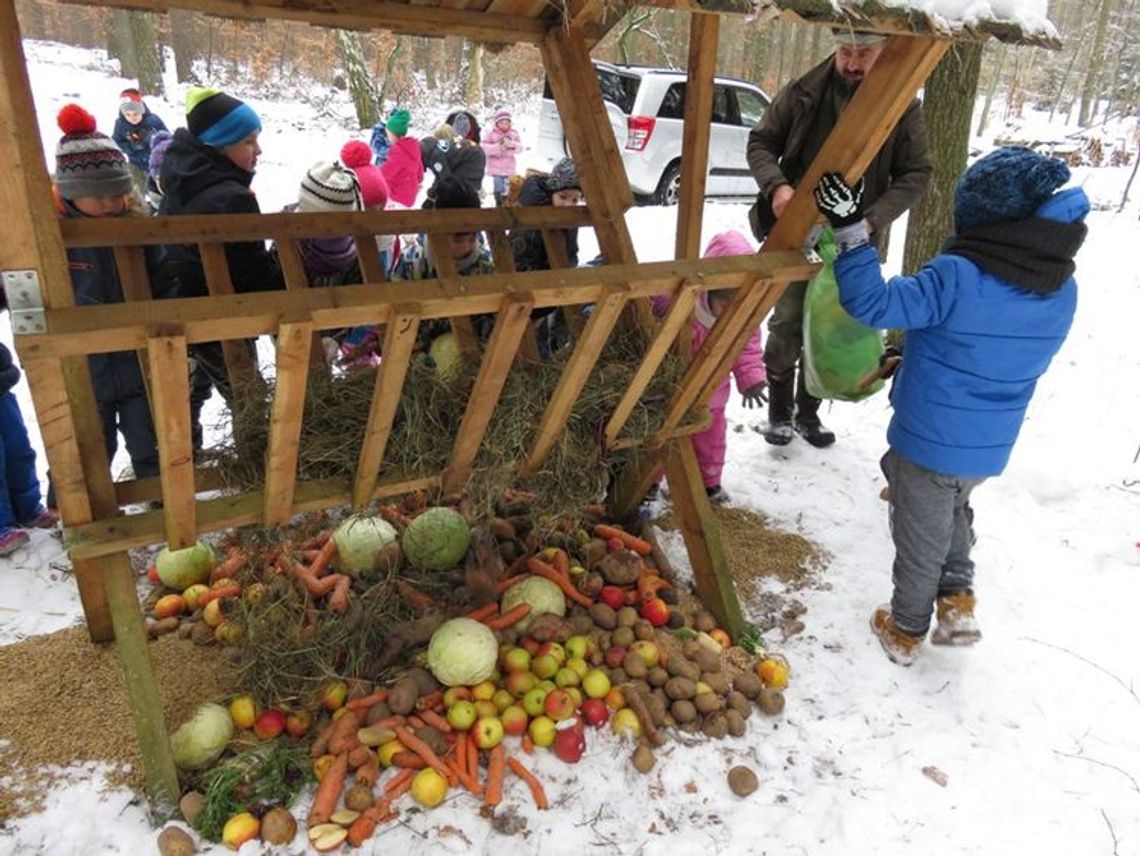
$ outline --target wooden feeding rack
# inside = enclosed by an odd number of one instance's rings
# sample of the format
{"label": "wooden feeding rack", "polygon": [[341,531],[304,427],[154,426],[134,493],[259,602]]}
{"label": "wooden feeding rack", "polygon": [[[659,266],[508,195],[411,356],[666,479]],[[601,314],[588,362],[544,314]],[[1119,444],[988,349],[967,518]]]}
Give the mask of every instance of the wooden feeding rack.
{"label": "wooden feeding rack", "polygon": [[[797,194],[758,254],[749,257],[698,259],[720,16],[712,13],[821,7],[819,3],[702,4],[680,0],[657,4],[692,10],[676,261],[639,263],[623,216],[633,200],[589,57],[589,48],[618,17],[614,6],[594,0],[490,0],[349,3],[338,0],[93,0],[94,4],[152,10],[178,7],[237,18],[286,18],[320,25],[472,38],[497,43],[530,42],[539,46],[587,202],[577,209],[497,209],[155,218],[131,220],[60,220],[54,211],[13,0],[0,0],[0,153],[9,166],[0,182],[0,206],[10,214],[0,258],[19,355],[30,385],[89,631],[94,641],[116,640],[124,667],[152,804],[160,815],[178,796],[127,549],[164,540],[174,547],[188,546],[203,532],[246,524],[279,525],[298,512],[367,502],[414,490],[461,491],[467,479],[513,363],[537,357],[528,322],[532,309],[594,305],[588,321],[575,331],[572,350],[518,470],[535,471],[553,448],[612,330],[620,323],[641,325],[650,344],[603,430],[609,448],[641,444],[644,452],[622,475],[609,500],[617,513],[635,506],[664,466],[701,596],[732,634],[743,621],[688,435],[704,426],[705,403],[788,283],[808,278],[815,268],[799,249],[817,217],[809,194]],[[258,377],[242,340],[265,334],[276,336],[276,376],[262,488],[219,496],[217,472],[194,465],[191,440],[186,350],[197,342],[221,341],[234,389]],[[376,324],[383,328],[381,359],[355,475],[342,480],[302,481],[297,476],[303,405],[312,373],[324,370],[314,338],[321,330]],[[408,475],[381,470],[419,325],[433,318],[449,318],[462,346],[479,367],[447,465],[439,473]],[[494,275],[461,278],[443,262],[438,280],[388,283],[370,253],[360,253],[365,284],[310,289],[295,242],[306,237],[353,235],[362,248],[380,234],[423,232],[434,241],[451,232],[485,231],[498,269]],[[946,39],[909,34],[892,38],[801,184],[811,188],[825,169],[860,176],[949,44]],[[86,362],[87,355],[136,349],[148,380],[162,469],[159,477],[112,481]],[[686,339],[692,306],[702,289],[735,288],[731,304],[683,373],[656,433],[644,441],[623,436],[623,427],[670,349]],[[570,270],[549,242],[554,271],[516,273],[505,232],[517,228],[541,229],[549,237],[579,224],[593,226],[606,265]],[[142,253],[144,245],[177,243],[199,245],[210,296],[151,302]],[[66,247],[113,247],[127,304],[76,307],[68,274]],[[235,294],[224,259],[225,241],[269,239],[277,244],[287,287],[282,291]],[[494,314],[493,333],[482,347],[469,331],[473,314]],[[671,294],[673,307],[659,324],[652,318],[646,297]],[[123,506],[161,499],[162,510],[126,515]]]}

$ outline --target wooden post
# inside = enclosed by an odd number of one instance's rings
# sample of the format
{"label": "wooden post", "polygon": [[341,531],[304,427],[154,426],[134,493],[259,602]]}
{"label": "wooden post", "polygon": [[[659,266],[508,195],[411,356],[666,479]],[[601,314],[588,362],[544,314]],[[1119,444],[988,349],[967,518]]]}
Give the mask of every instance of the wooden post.
{"label": "wooden post", "polygon": [[687,81],[685,91],[681,169],[675,252],[675,258],[699,258],[707,175],[710,132],[720,15],[694,12],[690,17]]}
{"label": "wooden post", "polygon": [[[293,240],[277,240],[276,245],[287,291],[296,291],[309,288],[309,284],[300,250]],[[327,379],[330,375],[330,369],[325,356],[319,333],[312,331],[310,323],[311,346],[306,350],[309,372],[315,377],[323,377]]]}
{"label": "wooden post", "polygon": [[[508,274],[517,273],[511,247],[505,231],[498,229],[486,232],[491,249],[497,273]],[[521,360],[535,364],[541,360],[541,356],[533,323],[529,323],[523,334],[518,356]]]}
{"label": "wooden post", "polygon": [[197,540],[193,451],[191,433],[189,376],[187,370],[187,344],[184,331],[176,328],[151,336],[147,347],[151,375],[154,381],[153,399],[155,431],[158,442],[165,531],[168,547],[173,550],[194,546]]}
{"label": "wooden post", "polygon": [[282,525],[291,518],[306,394],[306,384],[312,367],[311,358],[315,338],[312,321],[308,318],[284,322],[280,325],[276,347],[276,382],[269,429],[269,438],[266,462],[264,522],[266,526]]}
{"label": "wooden post", "polygon": [[[262,379],[252,355],[244,342],[237,340],[223,340],[221,344],[226,370],[234,398],[238,400],[244,395],[254,393],[254,384],[261,385]],[[224,244],[212,243],[201,243],[199,247],[201,261],[208,291],[212,295],[235,294],[224,250]]]}
{"label": "wooden post", "polygon": [[735,641],[743,628],[743,617],[724,555],[716,519],[706,495],[691,439],[686,436],[672,440],[664,459],[664,463],[674,509],[679,520],[701,600]]}
{"label": "wooden post", "polygon": [[[452,286],[460,280],[456,264],[445,248],[443,235],[434,233],[428,235],[428,241],[439,280]],[[450,327],[460,351],[465,357],[474,358],[479,354],[479,344],[471,318],[467,316],[454,316],[449,319]],[[462,284],[459,284],[459,292],[463,290]]]}

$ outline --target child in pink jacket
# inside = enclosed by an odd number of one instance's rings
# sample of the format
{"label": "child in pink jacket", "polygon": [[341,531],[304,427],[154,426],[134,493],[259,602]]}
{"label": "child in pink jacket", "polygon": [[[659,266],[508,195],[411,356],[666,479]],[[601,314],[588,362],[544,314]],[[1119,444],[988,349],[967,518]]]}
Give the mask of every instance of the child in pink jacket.
{"label": "child in pink jacket", "polygon": [[[712,416],[711,424],[705,431],[691,436],[707,495],[713,503],[724,504],[730,499],[720,484],[725,460],[727,426],[725,411],[730,391],[729,378],[725,378],[712,395],[708,403]],[[731,370],[747,408],[759,407],[764,400],[766,373],[763,361],[760,329],[756,328]],[[695,304],[693,318],[692,353],[696,353],[708,337],[712,327],[731,301],[735,289],[712,289],[701,294]],[[748,239],[739,231],[729,230],[718,234],[711,239],[704,253],[704,258],[753,254],[755,250]],[[664,315],[670,303],[668,296],[653,297],[653,309],[658,316]]]}
{"label": "child in pink jacket", "polygon": [[405,109],[401,108],[394,111],[386,122],[386,131],[391,144],[386,161],[380,168],[389,192],[389,198],[403,207],[409,208],[414,205],[425,173],[419,142],[414,138],[407,136],[412,115]]}
{"label": "child in pink jacket", "polygon": [[483,135],[482,146],[486,155],[486,173],[493,177],[496,205],[502,205],[508,196],[510,179],[516,172],[516,154],[523,150],[519,133],[512,126],[512,112],[503,106],[494,112],[492,127]]}

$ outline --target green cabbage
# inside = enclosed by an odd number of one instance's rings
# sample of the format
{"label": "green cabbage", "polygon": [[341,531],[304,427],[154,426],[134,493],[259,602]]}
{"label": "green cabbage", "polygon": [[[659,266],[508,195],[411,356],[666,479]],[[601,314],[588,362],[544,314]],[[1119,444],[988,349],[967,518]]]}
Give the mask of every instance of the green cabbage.
{"label": "green cabbage", "polygon": [[158,575],[163,584],[169,588],[180,592],[192,585],[206,582],[216,561],[212,548],[200,540],[194,546],[173,551],[165,546],[154,559]]}
{"label": "green cabbage", "polygon": [[531,605],[531,612],[512,626],[520,633],[525,632],[533,618],[544,613],[552,613],[560,617],[565,615],[566,609],[565,596],[559,587],[548,579],[533,575],[522,581],[511,586],[504,594],[501,601],[500,612],[505,613],[522,602]]}
{"label": "green cabbage", "polygon": [[430,639],[427,654],[429,669],[439,682],[447,686],[470,686],[489,679],[495,670],[498,654],[498,645],[495,633],[482,623],[466,618],[457,618],[446,622],[437,629]]}
{"label": "green cabbage", "polygon": [[404,532],[401,542],[405,558],[415,567],[430,570],[447,570],[458,564],[466,554],[470,541],[470,532],[466,520],[455,510],[445,507],[433,507],[414,519]]}
{"label": "green cabbage", "polygon": [[463,356],[459,346],[458,341],[453,333],[449,332],[434,338],[429,347],[429,354],[441,379],[448,382],[457,378],[463,363]]}
{"label": "green cabbage", "polygon": [[374,568],[377,556],[384,547],[398,539],[398,534],[393,526],[380,517],[361,515],[354,515],[345,520],[336,530],[332,536],[337,546],[337,563],[340,570],[353,576],[370,573]]}
{"label": "green cabbage", "polygon": [[197,770],[207,767],[222,754],[233,734],[233,724],[229,711],[223,706],[211,702],[200,706],[190,720],[180,726],[170,737],[170,748],[175,765],[184,770]]}

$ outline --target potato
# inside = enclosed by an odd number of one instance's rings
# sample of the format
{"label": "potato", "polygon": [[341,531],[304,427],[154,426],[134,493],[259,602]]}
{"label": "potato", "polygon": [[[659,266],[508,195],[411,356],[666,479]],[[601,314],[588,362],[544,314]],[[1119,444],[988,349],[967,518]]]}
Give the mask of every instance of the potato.
{"label": "potato", "polygon": [[214,640],[214,629],[203,621],[198,621],[193,626],[191,633],[191,640],[196,645],[203,646],[213,644]]}
{"label": "potato", "polygon": [[370,725],[380,720],[388,718],[393,714],[387,702],[378,702],[370,707],[366,719],[366,724]]}
{"label": "potato", "polygon": [[193,838],[181,828],[175,826],[171,826],[162,830],[157,839],[157,845],[161,856],[191,856],[197,851]]}
{"label": "potato", "polygon": [[631,763],[637,771],[643,774],[648,774],[655,764],[656,760],[654,754],[650,748],[644,744],[640,744],[634,751],[631,758]]}
{"label": "potato", "polygon": [[698,717],[698,713],[695,707],[690,700],[679,699],[672,702],[670,706],[670,712],[679,725],[695,721]]}
{"label": "potato", "polygon": [[723,739],[727,733],[727,722],[725,714],[721,712],[713,712],[704,718],[701,728],[702,732],[707,736],[714,739]]}
{"label": "potato", "polygon": [[641,572],[641,559],[637,554],[625,550],[608,554],[598,562],[596,570],[602,575],[607,584],[618,586],[630,586],[637,582]]}
{"label": "potato", "polygon": [[[540,642],[563,642],[573,634],[570,621],[552,613],[543,613],[532,619],[527,629],[527,634]],[[589,616],[583,616],[591,628],[594,623]]]}
{"label": "potato", "polygon": [[617,625],[623,627],[628,627],[632,628],[640,619],[637,612],[633,607],[626,606],[617,611]]}
{"label": "potato", "polygon": [[587,612],[570,617],[569,622],[570,633],[568,635],[588,635],[594,632],[594,622]]}
{"label": "potato", "polygon": [[667,699],[661,690],[655,690],[651,693],[647,694],[644,698],[645,705],[655,725],[659,727],[663,726],[667,712]]}
{"label": "potato", "polygon": [[682,732],[689,733],[695,733],[699,731],[700,727],[700,721],[695,717],[692,721],[684,722],[679,724],[678,727]]}
{"label": "potato", "polygon": [[672,699],[677,700],[688,700],[693,698],[696,694],[695,683],[686,677],[678,676],[668,680],[664,686],[665,693]]}
{"label": "potato", "polygon": [[265,814],[261,822],[260,835],[263,840],[271,844],[287,844],[293,841],[297,831],[297,823],[292,814],[285,808],[278,807],[272,809]]}
{"label": "potato", "polygon": [[750,716],[752,710],[752,706],[749,700],[740,692],[734,691],[729,693],[726,698],[726,702],[729,709],[738,713],[743,720]]}
{"label": "potato", "polygon": [[763,688],[757,699],[758,705],[765,714],[772,715],[778,715],[784,710],[785,704],[785,698],[781,691],[768,688]]}
{"label": "potato", "polygon": [[713,692],[723,696],[727,695],[730,691],[729,683],[725,675],[721,672],[710,672],[702,672],[699,680],[709,685]]}
{"label": "potato", "polygon": [[763,688],[763,684],[758,676],[750,672],[743,672],[733,678],[732,683],[733,689],[740,693],[750,700],[755,700],[759,695]]}
{"label": "potato", "polygon": [[608,556],[608,545],[604,539],[594,538],[586,542],[582,547],[582,551],[587,567],[592,569]]}
{"label": "potato", "polygon": [[702,673],[707,672],[720,672],[722,667],[720,655],[702,647],[696,652],[695,656],[691,658],[700,669]]}
{"label": "potato", "polygon": [[608,670],[608,675],[612,686],[619,686],[629,680],[629,677],[623,668],[618,667],[613,669]]}
{"label": "potato", "polygon": [[738,737],[743,736],[746,732],[746,725],[743,717],[740,712],[734,709],[726,710],[724,715],[727,726],[728,734],[734,737]]}
{"label": "potato", "polygon": [[758,776],[749,768],[738,765],[730,769],[727,778],[730,789],[736,796],[745,797],[756,791],[759,786]]}
{"label": "potato", "polygon": [[589,615],[596,626],[604,630],[613,630],[617,625],[617,616],[614,610],[609,605],[602,603],[598,603],[589,608]]}
{"label": "potato", "polygon": [[686,626],[687,620],[686,616],[678,610],[670,610],[667,621],[666,626],[670,629],[676,630]]}
{"label": "potato", "polygon": [[700,644],[695,638],[686,640],[682,644],[682,652],[686,658],[692,661],[697,653],[704,648]]}
{"label": "potato", "polygon": [[705,692],[694,697],[693,701],[698,711],[703,714],[707,715],[723,709],[724,705],[723,699],[714,693],[709,692]]}
{"label": "potato", "polygon": [[367,785],[355,785],[348,790],[344,797],[344,803],[345,807],[353,811],[362,812],[371,807],[375,801],[375,798],[371,787]]}
{"label": "potato", "polygon": [[651,623],[644,619],[638,619],[634,624],[632,629],[637,640],[655,641],[655,632]]}
{"label": "potato", "polygon": [[633,629],[627,625],[615,628],[612,634],[612,644],[627,648],[636,640]]}
{"label": "potato", "polygon": [[701,673],[699,668],[687,658],[679,654],[674,654],[667,659],[666,668],[670,675],[684,677],[694,682],[699,679]]}
{"label": "potato", "polygon": [[663,687],[670,678],[667,671],[663,668],[659,666],[650,669],[646,677],[649,684],[654,687]]}
{"label": "potato", "polygon": [[604,578],[598,573],[592,572],[587,574],[583,580],[578,585],[579,590],[585,595],[590,598],[596,598],[605,584]]}
{"label": "potato", "polygon": [[415,681],[420,696],[429,695],[439,690],[442,687],[432,674],[426,669],[419,667],[414,667],[408,671],[405,677]]}
{"label": "potato", "polygon": [[393,714],[406,715],[413,711],[419,695],[419,687],[414,679],[406,677],[396,682],[389,693],[387,703]]}
{"label": "potato", "polygon": [[647,675],[649,670],[644,659],[640,654],[631,651],[626,654],[622,664],[625,671],[631,678],[643,678]]}
{"label": "potato", "polygon": [[693,628],[700,632],[709,632],[718,626],[715,617],[710,613],[704,610],[700,610],[693,616]]}
{"label": "potato", "polygon": [[444,733],[432,726],[425,726],[415,729],[415,735],[424,741],[436,754],[441,756],[445,755],[450,751],[451,747]]}
{"label": "potato", "polygon": [[205,806],[205,798],[200,792],[194,791],[189,791],[180,798],[179,807],[182,816],[189,825],[193,826],[196,818]]}

